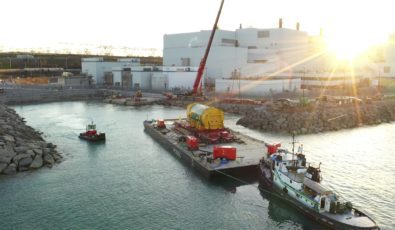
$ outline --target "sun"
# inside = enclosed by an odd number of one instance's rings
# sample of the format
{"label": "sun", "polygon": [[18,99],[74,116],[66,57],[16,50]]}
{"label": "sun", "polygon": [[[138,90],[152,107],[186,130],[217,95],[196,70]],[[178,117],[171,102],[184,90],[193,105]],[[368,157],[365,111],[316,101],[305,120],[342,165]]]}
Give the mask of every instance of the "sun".
{"label": "sun", "polygon": [[358,36],[357,34],[345,33],[336,33],[334,34],[330,34],[324,37],[325,42],[329,53],[331,53],[335,55],[337,59],[342,60],[349,60],[349,61],[353,60],[364,53],[369,47],[372,43],[368,40],[363,38],[363,36]]}
{"label": "sun", "polygon": [[335,56],[337,60],[345,61],[343,60],[352,61],[359,57],[363,56],[372,46],[385,43],[385,36],[382,36],[383,33],[367,33],[367,29],[360,26],[362,25],[356,26],[357,25],[351,26],[348,24],[343,23],[343,24],[340,23],[335,26],[333,26],[327,30],[324,34],[324,39],[327,51]]}

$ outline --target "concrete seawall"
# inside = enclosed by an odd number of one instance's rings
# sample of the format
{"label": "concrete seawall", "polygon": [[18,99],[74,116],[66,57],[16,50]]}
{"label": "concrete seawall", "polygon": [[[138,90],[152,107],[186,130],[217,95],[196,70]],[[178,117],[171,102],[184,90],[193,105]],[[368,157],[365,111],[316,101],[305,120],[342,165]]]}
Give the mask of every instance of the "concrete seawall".
{"label": "concrete seawall", "polygon": [[63,89],[41,88],[13,88],[9,89],[4,89],[3,93],[0,96],[0,101],[8,105],[19,104],[40,103],[61,101],[84,100],[96,100],[103,99],[103,90],[97,89]]}

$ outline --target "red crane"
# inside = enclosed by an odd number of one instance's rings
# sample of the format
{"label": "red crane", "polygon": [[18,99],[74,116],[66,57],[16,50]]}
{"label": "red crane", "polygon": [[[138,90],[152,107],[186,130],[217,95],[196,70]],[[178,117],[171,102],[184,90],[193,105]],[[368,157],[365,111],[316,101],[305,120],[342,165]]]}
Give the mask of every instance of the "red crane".
{"label": "red crane", "polygon": [[201,84],[201,82],[207,59],[208,55],[210,51],[211,46],[217,27],[217,26],[222,9],[224,2],[224,0],[222,0],[221,3],[212,31],[210,36],[209,41],[206,48],[205,53],[200,63],[196,78],[195,79],[192,92],[192,95],[197,95],[203,93],[200,91],[199,93],[198,91]]}

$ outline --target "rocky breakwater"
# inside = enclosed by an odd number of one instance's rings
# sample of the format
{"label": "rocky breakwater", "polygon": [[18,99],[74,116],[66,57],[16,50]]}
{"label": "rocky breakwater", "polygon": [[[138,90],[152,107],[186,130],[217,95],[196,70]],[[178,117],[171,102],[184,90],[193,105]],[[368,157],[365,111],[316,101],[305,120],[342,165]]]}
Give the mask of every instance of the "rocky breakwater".
{"label": "rocky breakwater", "polygon": [[253,129],[256,129],[268,132],[284,133],[291,134],[304,134],[317,133],[352,128],[365,125],[373,125],[385,122],[390,122],[395,120],[395,104],[382,101],[368,104],[361,103],[355,104],[334,105],[325,103],[321,104],[314,103],[308,106],[282,107],[270,106],[262,107],[246,114],[245,116],[238,120],[237,124]]}
{"label": "rocky breakwater", "polygon": [[18,172],[37,169],[45,166],[52,167],[57,162],[61,161],[62,157],[56,150],[56,146],[50,143],[45,142],[40,133],[25,124],[24,120],[13,110],[2,104],[0,104],[0,174],[14,174]]}

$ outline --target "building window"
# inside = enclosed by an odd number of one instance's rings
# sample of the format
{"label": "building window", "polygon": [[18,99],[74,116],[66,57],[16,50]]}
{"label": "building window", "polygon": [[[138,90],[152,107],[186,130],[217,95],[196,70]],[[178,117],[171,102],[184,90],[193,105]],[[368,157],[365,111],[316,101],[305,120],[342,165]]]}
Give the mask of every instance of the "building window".
{"label": "building window", "polygon": [[223,38],[222,40],[222,44],[227,45],[229,45],[236,46],[237,42],[237,41],[233,39],[229,39]]}
{"label": "building window", "polygon": [[[252,63],[265,63],[268,61],[266,60],[253,60]],[[250,63],[251,63],[251,62],[250,61]]]}
{"label": "building window", "polygon": [[270,37],[270,31],[265,30],[263,31],[258,31],[257,37],[260,38],[266,38]]}
{"label": "building window", "polygon": [[190,66],[190,58],[181,58],[181,66]]}

